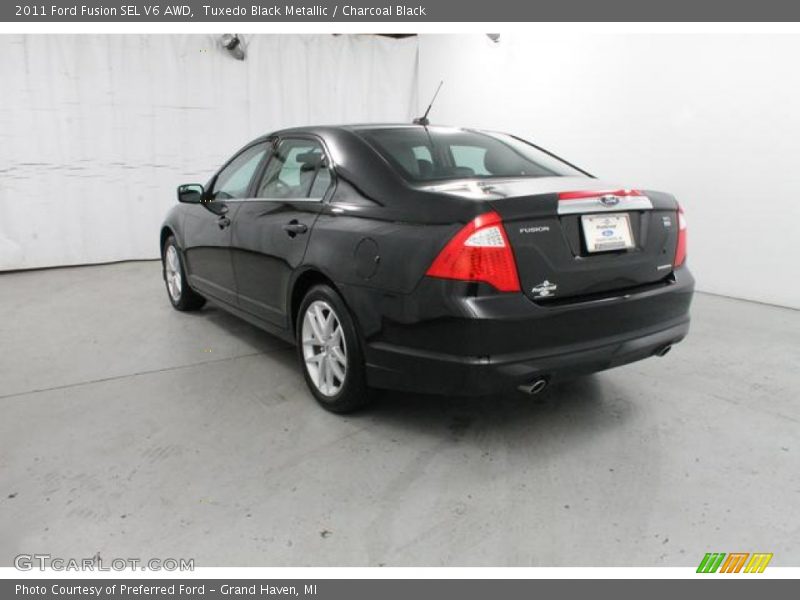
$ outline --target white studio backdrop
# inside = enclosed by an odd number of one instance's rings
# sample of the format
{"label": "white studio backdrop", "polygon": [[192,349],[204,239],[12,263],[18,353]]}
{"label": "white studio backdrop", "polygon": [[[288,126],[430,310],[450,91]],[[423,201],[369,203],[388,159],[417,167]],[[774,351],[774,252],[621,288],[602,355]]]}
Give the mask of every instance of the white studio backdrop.
{"label": "white studio backdrop", "polygon": [[220,46],[218,35],[1,35],[0,44],[0,271],[159,257],[158,233],[165,213],[175,202],[176,185],[187,182],[205,182],[222,163],[247,141],[276,129],[297,125],[410,120],[416,108],[417,40],[362,36],[243,35],[247,60],[237,61]]}
{"label": "white studio backdrop", "polygon": [[202,182],[241,145],[260,134],[282,127],[315,123],[407,121],[424,109],[440,79],[446,82],[430,116],[435,123],[502,129],[530,138],[603,178],[625,185],[675,192],[689,218],[689,263],[703,291],[800,308],[796,239],[800,218],[800,72],[795,63],[800,53],[800,35],[583,34],[574,36],[503,34],[497,44],[484,35],[428,35],[400,40],[371,36],[244,35],[247,59],[237,62],[220,47],[218,35],[2,35],[0,46],[0,271],[158,257],[158,228],[180,182]]}
{"label": "white studio backdrop", "polygon": [[515,133],[546,147],[600,177],[626,185],[673,192],[686,209],[689,225],[689,264],[702,291],[800,308],[800,234],[800,54],[800,35],[664,35],[581,34],[573,36],[526,36],[502,34],[497,44],[484,35],[420,36],[419,106],[425,107],[440,80],[446,81],[430,115],[433,123],[491,128]]}

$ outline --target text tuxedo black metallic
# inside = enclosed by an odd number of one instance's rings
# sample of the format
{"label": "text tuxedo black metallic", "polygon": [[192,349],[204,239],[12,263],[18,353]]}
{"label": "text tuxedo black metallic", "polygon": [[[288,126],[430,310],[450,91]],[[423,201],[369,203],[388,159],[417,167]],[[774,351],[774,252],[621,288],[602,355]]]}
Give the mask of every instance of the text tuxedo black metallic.
{"label": "text tuxedo black metallic", "polygon": [[179,204],[169,212],[160,234],[165,276],[170,302],[179,310],[199,309],[207,298],[259,327],[295,343],[309,389],[325,408],[341,413],[366,403],[371,387],[453,394],[483,394],[513,390],[537,393],[553,378],[593,372],[664,353],[687,334],[694,281],[685,264],[686,230],[683,212],[671,194],[633,190],[605,183],[533,144],[505,134],[415,125],[355,125],[288,129],[257,139],[240,151],[204,186],[194,184],[178,187]]}

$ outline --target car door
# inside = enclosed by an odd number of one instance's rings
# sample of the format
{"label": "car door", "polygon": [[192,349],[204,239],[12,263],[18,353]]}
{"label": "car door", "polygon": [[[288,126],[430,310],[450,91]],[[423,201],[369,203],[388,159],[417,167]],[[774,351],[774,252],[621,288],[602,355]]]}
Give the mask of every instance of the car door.
{"label": "car door", "polygon": [[333,177],[322,143],[314,137],[288,137],[274,142],[270,157],[263,170],[253,198],[243,202],[233,226],[232,243],[233,261],[240,307],[267,322],[280,328],[288,328],[287,290],[292,273],[302,262],[314,222],[322,209],[323,202],[332,187]]}
{"label": "car door", "polygon": [[255,176],[266,158],[269,146],[266,141],[246,147],[230,160],[213,179],[206,194],[206,199],[201,205],[192,205],[187,212],[184,224],[184,248],[190,285],[199,292],[230,304],[236,304],[236,288],[230,249],[232,230],[231,226],[241,206],[241,200],[248,196]]}

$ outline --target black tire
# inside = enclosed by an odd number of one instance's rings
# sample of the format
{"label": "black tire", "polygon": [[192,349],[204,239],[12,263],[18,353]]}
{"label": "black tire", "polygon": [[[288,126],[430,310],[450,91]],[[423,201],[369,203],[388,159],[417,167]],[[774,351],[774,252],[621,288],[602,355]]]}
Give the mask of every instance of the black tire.
{"label": "black tire", "polygon": [[[319,404],[328,411],[341,414],[355,411],[367,405],[373,399],[373,394],[366,384],[366,374],[360,337],[357,333],[354,321],[341,296],[329,286],[321,284],[313,287],[307,292],[298,310],[295,329],[299,363],[308,387]],[[331,374],[333,387],[339,382],[339,389],[325,394],[312,377],[311,366],[307,365],[305,348],[310,347],[312,353],[324,347],[319,344],[304,343],[304,322],[307,313],[312,305],[325,311],[324,305],[331,309],[340,326],[344,341],[346,367],[344,371],[344,380],[340,381],[335,374]],[[333,331],[328,342],[333,342]],[[317,369],[322,369],[322,363],[318,363]],[[336,341],[337,348],[343,349]],[[340,353],[336,361],[342,358]],[[329,367],[328,372],[333,373]]]}
{"label": "black tire", "polygon": [[[176,242],[174,236],[169,236],[165,242],[162,255],[162,273],[170,302],[175,309],[181,311],[192,311],[200,309],[206,302],[205,298],[196,293],[189,285],[186,277],[182,253]],[[174,248],[176,272],[179,276],[177,288],[171,287],[170,274],[172,267],[169,258],[172,254]]]}

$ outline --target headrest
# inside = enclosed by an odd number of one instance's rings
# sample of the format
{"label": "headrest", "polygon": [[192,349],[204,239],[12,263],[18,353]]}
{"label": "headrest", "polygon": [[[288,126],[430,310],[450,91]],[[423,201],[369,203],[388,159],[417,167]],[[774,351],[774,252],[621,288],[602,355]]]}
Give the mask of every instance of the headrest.
{"label": "headrest", "polygon": [[417,159],[417,161],[419,176],[423,179],[427,179],[432,178],[434,169],[432,162],[426,159]]}
{"label": "headrest", "polygon": [[316,170],[322,162],[323,156],[320,152],[311,151],[303,153],[297,155],[296,159],[301,165],[301,170]]}
{"label": "headrest", "polygon": [[490,148],[486,152],[484,156],[484,165],[487,171],[492,174],[497,174],[507,170],[508,165],[504,165],[499,153]]}

